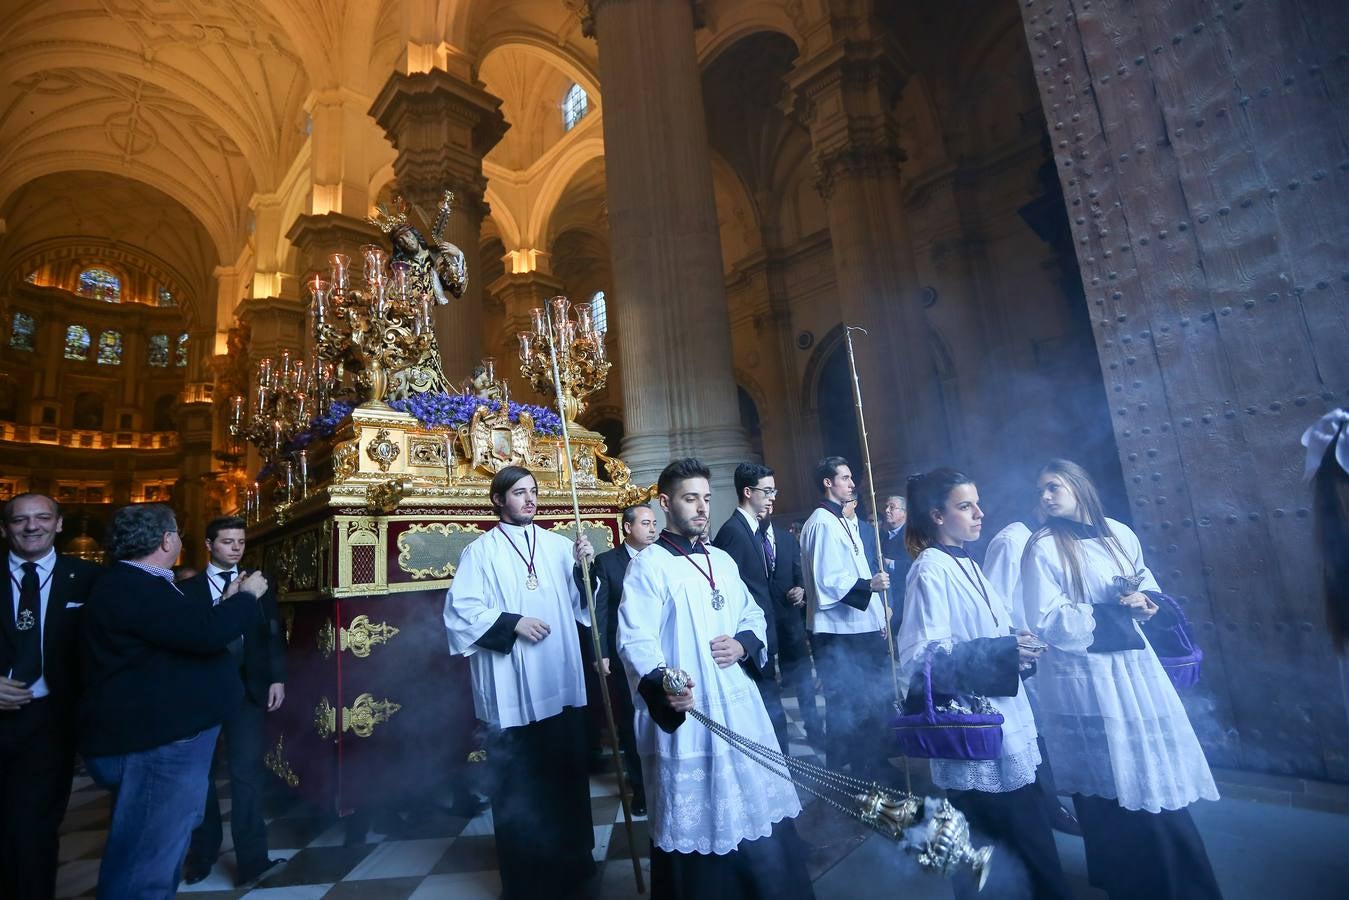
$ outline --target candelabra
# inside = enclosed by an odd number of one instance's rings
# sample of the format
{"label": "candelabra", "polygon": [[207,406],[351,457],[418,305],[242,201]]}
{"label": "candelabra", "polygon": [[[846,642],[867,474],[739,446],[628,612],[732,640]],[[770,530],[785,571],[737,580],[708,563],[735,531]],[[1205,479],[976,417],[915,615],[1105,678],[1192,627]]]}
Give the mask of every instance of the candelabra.
{"label": "candelabra", "polygon": [[260,360],[255,370],[255,385],[251,406],[247,398],[238,394],[231,399],[230,432],[235,438],[244,440],[256,446],[267,467],[276,471],[287,487],[287,495],[293,499],[297,479],[301,496],[307,487],[307,460],[302,449],[287,457],[286,445],[300,432],[308,428],[314,418],[327,413],[336,384],[335,367],[329,363],[307,368],[303,360],[293,359],[290,349],[281,351],[279,364],[269,357]]}
{"label": "candelabra", "polygon": [[[606,357],[603,333],[595,330],[590,306],[575,306],[575,320],[569,317],[570,301],[564,296],[556,296],[547,301],[546,306],[531,310],[532,330],[519,332],[521,372],[538,392],[546,396],[560,394],[564,415],[569,423],[574,423],[585,407],[583,399],[604,387],[611,364]],[[560,392],[553,383],[553,371],[550,354],[550,333],[557,357],[557,365],[562,384]]]}
{"label": "candelabra", "polygon": [[330,281],[315,277],[310,284],[312,324],[317,358],[335,362],[344,371],[355,371],[358,384],[367,396],[366,406],[383,407],[399,374],[418,364],[435,345],[432,314],[433,295],[428,291],[417,288],[410,263],[398,259],[389,264],[387,252],[375,245],[363,246],[365,287],[357,288],[350,285],[349,258],[340,252],[330,255]]}

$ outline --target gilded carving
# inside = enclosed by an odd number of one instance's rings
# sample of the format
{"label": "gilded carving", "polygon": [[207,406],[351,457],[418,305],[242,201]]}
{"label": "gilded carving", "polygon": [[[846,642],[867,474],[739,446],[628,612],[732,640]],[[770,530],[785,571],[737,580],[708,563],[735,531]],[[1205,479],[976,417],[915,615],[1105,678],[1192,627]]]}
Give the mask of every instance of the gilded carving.
{"label": "gilded carving", "polygon": [[507,407],[503,404],[496,412],[483,405],[479,405],[469,423],[459,430],[460,438],[467,450],[470,466],[475,471],[491,475],[510,465],[527,465],[531,457],[534,430],[532,417],[526,412],[520,412],[516,423],[510,421]]}
{"label": "gilded carving", "polygon": [[401,709],[401,705],[388,699],[376,700],[368,692],[358,696],[351,707],[342,709],[342,731],[350,731],[358,737],[367,738],[372,735],[376,726],[385,722]]}
{"label": "gilded carving", "polygon": [[367,486],[365,494],[367,508],[380,515],[386,515],[396,511],[400,502],[408,494],[409,484],[405,479],[389,479],[384,481],[373,483]]}
{"label": "gilded carving", "polygon": [[314,590],[317,586],[319,566],[318,536],[312,529],[296,537],[293,558],[293,567],[290,572],[292,586],[297,590]]}
{"label": "gilded carving", "polygon": [[385,428],[378,428],[375,437],[366,445],[366,456],[377,464],[381,472],[387,473],[392,465],[398,458],[401,451],[399,445],[391,437],[389,430]]}
{"label": "gilded carving", "polygon": [[300,781],[285,758],[284,751],[284,735],[280,735],[275,747],[268,751],[264,756],[264,765],[290,788],[295,788],[299,786]]}
{"label": "gilded carving", "polygon": [[482,534],[482,530],[474,524],[446,523],[437,522],[425,524],[414,523],[398,535],[397,542],[399,553],[397,560],[400,569],[412,576],[415,580],[453,577],[459,556],[467,544]]}
{"label": "gilded carving", "polygon": [[340,650],[351,652],[357,658],[365,658],[370,655],[372,647],[377,644],[386,643],[399,633],[400,629],[382,622],[372,624],[366,615],[358,615],[352,619],[349,625],[340,630]]}
{"label": "gilded carving", "polygon": [[313,723],[316,731],[321,739],[326,740],[332,737],[336,732],[336,711],[329,700],[325,697],[321,697],[313,715]]}
{"label": "gilded carving", "polygon": [[336,644],[336,634],[332,619],[325,619],[316,634],[316,641],[319,652],[322,658],[327,659],[333,654]]}
{"label": "gilded carving", "polygon": [[335,480],[339,482],[344,481],[354,476],[359,470],[358,445],[355,440],[340,442],[333,452]]}
{"label": "gilded carving", "polygon": [[446,442],[436,437],[410,437],[409,442],[409,456],[411,465],[444,467],[446,463]]}

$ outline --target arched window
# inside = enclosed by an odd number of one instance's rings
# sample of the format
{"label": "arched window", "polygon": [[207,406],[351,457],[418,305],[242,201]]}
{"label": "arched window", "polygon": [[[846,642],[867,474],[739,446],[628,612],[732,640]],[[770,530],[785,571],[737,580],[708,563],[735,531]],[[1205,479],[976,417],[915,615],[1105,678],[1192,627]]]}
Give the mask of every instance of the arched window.
{"label": "arched window", "polygon": [[36,324],[34,319],[31,315],[21,312],[17,312],[13,315],[9,345],[13,349],[29,351],[35,350],[35,342]]}
{"label": "arched window", "polygon": [[120,302],[121,296],[121,283],[119,278],[111,272],[100,268],[91,268],[83,271],[79,277],[78,292],[83,296],[114,303]]}
{"label": "arched window", "polygon": [[90,333],[86,327],[78,325],[69,325],[66,332],[64,355],[66,359],[88,361],[91,342]]}
{"label": "arched window", "polygon": [[102,332],[99,339],[96,362],[101,365],[120,365],[122,361],[123,342],[121,333],[109,330]]}
{"label": "arched window", "polygon": [[590,300],[593,326],[595,331],[601,333],[607,333],[607,305],[604,291],[596,291]]}
{"label": "arched window", "polygon": [[177,340],[175,363],[176,367],[186,367],[188,360],[188,343],[189,337],[187,333],[182,333]]}
{"label": "arched window", "polygon": [[162,285],[157,288],[157,302],[159,307],[174,307],[175,301],[172,291],[168,288]]}
{"label": "arched window", "polygon": [[585,116],[589,108],[587,92],[578,84],[574,83],[567,92],[563,100],[562,107],[564,130],[569,131]]}
{"label": "arched window", "polygon": [[153,367],[168,367],[170,358],[169,345],[169,338],[167,334],[154,334],[149,338],[148,364]]}

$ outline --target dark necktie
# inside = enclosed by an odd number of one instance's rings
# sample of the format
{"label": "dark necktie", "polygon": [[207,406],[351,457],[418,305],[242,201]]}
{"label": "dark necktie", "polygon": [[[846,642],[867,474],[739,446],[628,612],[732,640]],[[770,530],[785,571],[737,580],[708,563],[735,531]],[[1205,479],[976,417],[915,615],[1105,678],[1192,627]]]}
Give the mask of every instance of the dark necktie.
{"label": "dark necktie", "polygon": [[12,678],[27,685],[34,683],[42,676],[42,656],[40,587],[37,565],[33,562],[24,562],[22,566],[23,574],[21,581],[19,603],[15,620],[16,634],[15,651]]}
{"label": "dark necktie", "polygon": [[766,564],[768,574],[772,574],[775,569],[776,560],[775,557],[775,551],[766,526],[760,526],[758,533],[760,537]]}
{"label": "dark necktie", "polygon": [[225,591],[233,580],[234,574],[232,570],[219,572],[217,574],[221,581],[221,589],[219,598],[215,602],[218,604],[223,597]]}

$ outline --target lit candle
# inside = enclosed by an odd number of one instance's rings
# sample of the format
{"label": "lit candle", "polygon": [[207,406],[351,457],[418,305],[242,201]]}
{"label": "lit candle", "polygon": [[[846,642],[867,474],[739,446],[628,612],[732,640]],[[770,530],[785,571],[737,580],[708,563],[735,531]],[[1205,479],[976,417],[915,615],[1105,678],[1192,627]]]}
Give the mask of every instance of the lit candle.
{"label": "lit candle", "polygon": [[558,351],[563,355],[568,355],[575,340],[576,324],[569,320],[562,320],[558,326]]}
{"label": "lit candle", "polygon": [[394,300],[404,300],[408,294],[408,278],[410,267],[406,261],[400,260],[391,263],[392,275],[392,283],[391,292]]}
{"label": "lit candle", "polygon": [[315,324],[320,326],[325,323],[326,315],[326,304],[327,294],[331,285],[316,276],[310,283],[310,288],[312,299],[312,312]]}
{"label": "lit candle", "polygon": [[236,395],[231,398],[231,405],[230,420],[232,425],[236,427],[241,426],[243,419],[245,398],[240,395]]}
{"label": "lit candle", "polygon": [[582,336],[586,336],[593,330],[592,319],[592,309],[588,306],[578,306],[576,309],[576,322],[577,330]]}
{"label": "lit candle", "polygon": [[349,257],[341,253],[334,253],[329,256],[330,270],[332,288],[338,292],[345,293],[348,289],[348,275]]}
{"label": "lit candle", "polygon": [[274,449],[278,451],[281,449],[283,441],[283,429],[282,422],[278,419],[273,419],[271,422],[272,440]]}
{"label": "lit candle", "polygon": [[570,304],[567,297],[559,295],[550,299],[548,303],[554,328],[560,328],[561,325],[569,319],[568,315]]}
{"label": "lit candle", "polygon": [[300,495],[302,499],[307,494],[308,471],[307,458],[307,450],[301,449],[295,452],[295,459],[298,475]]}
{"label": "lit candle", "polygon": [[279,389],[284,391],[291,387],[291,378],[293,373],[292,364],[293,364],[291,352],[287,347],[281,351],[279,381]]}
{"label": "lit candle", "polygon": [[526,331],[517,332],[517,336],[520,346],[520,357],[522,362],[529,363],[533,357],[533,342],[534,334]]}
{"label": "lit candle", "polygon": [[371,285],[385,278],[384,266],[388,256],[383,249],[376,245],[371,244],[362,246],[362,251],[364,259],[364,273],[367,283]]}
{"label": "lit candle", "polygon": [[486,380],[490,383],[495,382],[495,357],[486,357],[482,359],[482,364],[485,371]]}
{"label": "lit candle", "polygon": [[548,328],[545,310],[539,306],[531,310],[532,325],[532,329],[535,334],[545,338]]}
{"label": "lit candle", "polygon": [[273,370],[273,360],[269,357],[265,357],[259,361],[257,370],[258,380],[261,385],[265,387],[270,387]]}

